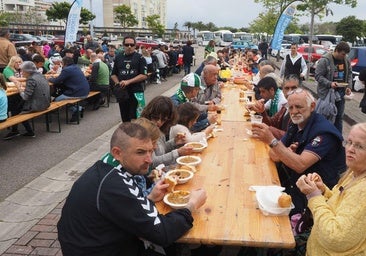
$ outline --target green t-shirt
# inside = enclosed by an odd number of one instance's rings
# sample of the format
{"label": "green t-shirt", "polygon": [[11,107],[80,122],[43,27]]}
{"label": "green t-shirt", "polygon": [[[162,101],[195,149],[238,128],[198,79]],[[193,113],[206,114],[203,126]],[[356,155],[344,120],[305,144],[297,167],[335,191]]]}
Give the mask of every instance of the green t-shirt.
{"label": "green t-shirt", "polygon": [[[3,71],[3,75],[8,83],[9,82],[10,82],[9,78],[12,76],[16,76],[15,73],[15,71],[11,68],[8,66],[6,66]],[[20,73],[19,74],[20,76]]]}

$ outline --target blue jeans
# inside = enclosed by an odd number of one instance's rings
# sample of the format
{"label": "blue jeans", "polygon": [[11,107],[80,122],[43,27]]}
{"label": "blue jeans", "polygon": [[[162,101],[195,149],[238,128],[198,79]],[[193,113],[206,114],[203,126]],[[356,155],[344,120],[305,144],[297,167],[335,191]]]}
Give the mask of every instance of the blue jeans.
{"label": "blue jeans", "polygon": [[[67,96],[63,94],[60,95],[54,99],[55,102],[62,101],[62,100],[75,99],[80,99],[78,98],[83,99],[87,97],[88,96],[77,97],[73,97]],[[77,112],[76,106],[72,106],[69,108],[73,113]],[[80,107],[79,105],[79,111],[83,110],[82,109],[81,105]]]}
{"label": "blue jeans", "polygon": [[190,73],[191,63],[185,63],[184,66],[184,70],[185,74],[189,74]]}

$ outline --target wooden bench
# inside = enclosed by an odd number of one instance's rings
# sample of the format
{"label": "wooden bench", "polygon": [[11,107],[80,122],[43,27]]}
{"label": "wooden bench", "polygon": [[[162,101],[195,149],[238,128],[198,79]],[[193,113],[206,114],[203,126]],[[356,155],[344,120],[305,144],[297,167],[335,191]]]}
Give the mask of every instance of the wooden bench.
{"label": "wooden bench", "polygon": [[51,103],[50,107],[45,110],[36,112],[32,112],[23,114],[19,114],[14,116],[9,117],[5,122],[0,123],[0,130],[22,123],[22,122],[31,120],[33,129],[34,129],[34,124],[33,119],[46,114],[46,126],[48,133],[50,130],[50,125],[49,118],[48,114],[53,111],[57,111],[58,121],[58,132],[61,132],[61,128],[59,114],[59,109],[60,107],[59,102],[51,102]]}
{"label": "wooden bench", "polygon": [[[31,120],[32,124],[32,128],[34,129],[34,124],[33,119],[41,116],[46,114],[46,128],[48,132],[61,132],[60,115],[60,109],[66,106],[66,123],[68,123],[68,110],[69,106],[76,104],[77,110],[78,115],[77,124],[79,124],[79,103],[87,99],[95,96],[101,93],[98,91],[91,91],[86,98],[79,98],[66,100],[55,102],[51,102],[50,107],[45,110],[41,111],[15,115],[10,117],[4,122],[0,123],[0,130],[22,123],[22,122]],[[49,114],[52,112],[56,112],[57,116],[58,130],[56,131],[50,131],[50,122]]]}
{"label": "wooden bench", "polygon": [[58,102],[60,108],[66,106],[66,123],[69,124],[69,107],[73,105],[76,105],[77,113],[77,122],[75,123],[79,124],[80,123],[80,119],[79,106],[81,102],[93,97],[101,93],[100,91],[90,91],[87,97],[85,98],[79,98],[64,100]]}

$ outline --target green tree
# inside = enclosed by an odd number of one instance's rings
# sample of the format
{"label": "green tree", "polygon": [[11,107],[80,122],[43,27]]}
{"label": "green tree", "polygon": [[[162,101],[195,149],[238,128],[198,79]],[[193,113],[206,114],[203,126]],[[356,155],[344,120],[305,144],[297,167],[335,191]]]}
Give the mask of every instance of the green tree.
{"label": "green tree", "polygon": [[146,21],[149,28],[152,30],[153,34],[158,36],[159,37],[163,37],[163,36],[165,32],[165,27],[160,22],[160,16],[158,15],[151,15],[146,17]]}
{"label": "green tree", "polygon": [[272,9],[265,12],[263,14],[263,12],[258,15],[258,16],[254,21],[249,24],[250,26],[250,32],[253,33],[262,33],[273,34],[277,19],[278,19],[278,14]]}
{"label": "green tree", "polygon": [[[68,16],[71,6],[71,4],[67,2],[56,2],[51,4],[53,5],[47,10],[46,11],[47,20],[51,20],[54,21],[60,20],[67,24],[67,20]],[[80,16],[80,20],[79,22],[83,24],[88,24],[89,21],[94,20],[96,16],[90,12],[90,11],[83,7],[81,9]]]}
{"label": "green tree", "polygon": [[138,21],[134,15],[133,15],[130,7],[126,5],[121,5],[115,8],[114,9],[114,13],[116,14],[116,18],[119,22],[123,28],[128,27],[132,27],[138,24]]}
{"label": "green tree", "polygon": [[192,27],[192,22],[186,22],[182,25],[187,28],[188,31],[190,31]]}
{"label": "green tree", "polygon": [[350,42],[353,43],[356,41],[356,37],[362,37],[364,34],[364,21],[358,19],[354,16],[349,16],[340,20],[336,27],[336,33],[342,35],[344,39],[345,40]]}
{"label": "green tree", "polygon": [[206,29],[204,29],[210,31],[214,31],[218,30],[215,24],[211,22],[210,22],[206,24]]}
{"label": "green tree", "polygon": [[[333,3],[345,5],[350,5],[353,9],[357,4],[357,0],[303,0],[303,3],[298,5],[297,9],[304,12],[309,15],[310,15],[310,29],[309,38],[312,38],[314,34],[314,22],[315,16],[317,16],[321,19],[323,17],[333,13],[331,9],[327,6],[331,3]],[[309,54],[308,58],[311,59],[312,57],[312,52],[309,52]],[[312,40],[309,40],[310,48],[312,44]],[[309,67],[307,77],[308,77],[310,69]],[[310,66],[310,63],[308,63],[308,66]]]}
{"label": "green tree", "polygon": [[[357,0],[302,0],[301,3],[297,5],[297,9],[305,15],[310,16],[310,28],[309,35],[311,39],[314,34],[314,19],[317,15],[320,19],[323,17],[333,13],[333,11],[327,6],[332,3],[351,6],[353,9],[357,4]],[[267,9],[275,8],[282,11],[287,5],[294,1],[278,0],[255,0],[256,3],[261,3]],[[309,54],[309,59],[311,59],[311,51]],[[312,43],[310,39],[310,47]]]}

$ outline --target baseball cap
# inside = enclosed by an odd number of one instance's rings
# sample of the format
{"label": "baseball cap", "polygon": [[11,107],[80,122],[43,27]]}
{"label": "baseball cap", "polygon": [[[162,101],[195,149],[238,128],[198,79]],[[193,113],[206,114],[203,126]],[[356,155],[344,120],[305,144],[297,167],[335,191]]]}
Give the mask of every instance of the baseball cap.
{"label": "baseball cap", "polygon": [[201,89],[205,89],[201,86],[201,81],[200,77],[196,74],[195,73],[191,73],[183,77],[183,78],[181,82],[181,87],[197,87]]}

